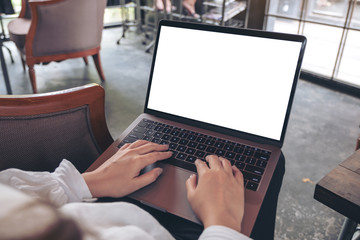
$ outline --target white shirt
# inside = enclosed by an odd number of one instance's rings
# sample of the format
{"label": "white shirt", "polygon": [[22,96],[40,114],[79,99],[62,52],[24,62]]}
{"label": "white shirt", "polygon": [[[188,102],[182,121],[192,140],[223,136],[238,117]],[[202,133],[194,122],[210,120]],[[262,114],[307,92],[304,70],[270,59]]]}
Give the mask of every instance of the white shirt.
{"label": "white shirt", "polygon": [[[29,201],[29,196],[36,199],[40,199],[48,201],[60,209],[61,214],[74,219],[82,231],[86,240],[99,239],[109,240],[118,239],[173,239],[170,233],[153,217],[148,213],[135,205],[124,202],[100,203],[94,203],[86,202],[93,198],[82,176],[72,164],[68,160],[63,160],[60,165],[53,173],[45,172],[32,172],[15,169],[10,169],[0,172],[0,183],[8,185],[19,190],[27,195],[16,193],[15,190],[0,184],[0,223],[8,216],[27,201]],[[232,229],[222,226],[210,226],[204,230],[199,239],[203,240],[220,239],[235,239],[242,240],[251,239]],[[2,229],[0,224],[0,235],[8,229]]]}

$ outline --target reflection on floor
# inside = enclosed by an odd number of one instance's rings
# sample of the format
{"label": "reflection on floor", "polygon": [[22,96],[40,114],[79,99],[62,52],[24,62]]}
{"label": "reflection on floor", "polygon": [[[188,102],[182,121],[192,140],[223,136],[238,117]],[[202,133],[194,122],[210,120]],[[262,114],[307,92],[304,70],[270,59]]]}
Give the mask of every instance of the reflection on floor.
{"label": "reflection on floor", "polygon": [[[314,184],[318,181],[334,167],[353,152],[359,126],[360,116],[360,99],[352,97],[320,87],[304,81],[299,81],[283,150],[286,160],[286,173],[280,195],[277,216],[276,239],[336,239],[343,221],[343,217],[313,199]],[[102,85],[106,91],[106,112],[108,125],[112,135],[115,139],[137,115],[142,112],[145,96],[151,60],[151,55],[144,52],[145,47],[142,43],[144,37],[132,31],[117,46],[116,42],[122,33],[122,28],[104,29],[101,54],[104,71],[107,80]],[[54,91],[91,83],[101,83],[98,76],[93,61],[86,67],[82,59],[74,59],[58,63],[35,67],[39,92],[45,92]],[[31,93],[31,87],[27,73],[23,71],[17,51],[12,43],[6,43],[12,50],[16,62],[12,65],[6,51],[5,55],[14,94],[24,94]],[[6,94],[4,83],[1,77],[0,82],[0,94]]]}

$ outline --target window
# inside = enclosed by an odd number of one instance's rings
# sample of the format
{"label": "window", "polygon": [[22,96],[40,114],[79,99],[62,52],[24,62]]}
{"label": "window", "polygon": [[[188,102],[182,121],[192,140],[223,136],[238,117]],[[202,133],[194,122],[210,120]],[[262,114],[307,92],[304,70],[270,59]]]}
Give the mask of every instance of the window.
{"label": "window", "polygon": [[303,63],[303,71],[307,72],[332,81],[340,82],[353,87],[360,89],[360,71],[358,67],[360,64],[360,0],[268,0],[266,9],[265,20],[265,29],[271,31],[301,34],[306,36],[308,41]]}

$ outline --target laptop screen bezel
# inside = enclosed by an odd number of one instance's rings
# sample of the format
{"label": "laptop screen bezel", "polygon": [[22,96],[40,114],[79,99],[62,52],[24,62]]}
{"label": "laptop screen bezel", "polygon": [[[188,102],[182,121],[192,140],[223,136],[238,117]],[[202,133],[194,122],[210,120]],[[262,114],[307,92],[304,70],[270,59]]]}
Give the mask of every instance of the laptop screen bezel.
{"label": "laptop screen bezel", "polygon": [[[289,118],[294,97],[297,83],[300,74],[301,64],[303,59],[306,42],[306,38],[304,36],[284,33],[271,32],[258,30],[253,30],[218,26],[194,23],[172,21],[166,20],[161,20],[158,27],[157,36],[155,42],[151,67],[150,72],[149,81],[144,108],[144,112],[155,116],[169,120],[174,121],[220,133],[252,141],[259,143],[273,145],[273,146],[282,147],[284,140]],[[178,116],[148,108],[149,99],[153,74],[156,58],[159,36],[161,33],[162,26],[166,26],[178,28],[182,28],[216,32],[235,34],[239,34],[247,36],[251,36],[275,39],[298,42],[302,44],[300,51],[292,86],[281,135],[280,140],[272,139],[252,134],[215,125],[191,119]]]}

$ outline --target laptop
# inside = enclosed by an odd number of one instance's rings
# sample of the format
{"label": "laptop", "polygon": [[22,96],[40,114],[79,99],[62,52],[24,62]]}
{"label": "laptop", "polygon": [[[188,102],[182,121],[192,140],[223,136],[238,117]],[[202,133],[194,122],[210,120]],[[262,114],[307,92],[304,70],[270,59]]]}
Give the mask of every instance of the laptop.
{"label": "laptop", "polygon": [[[168,144],[174,153],[170,159],[154,164],[164,169],[162,175],[152,184],[130,195],[131,198],[161,211],[170,213],[196,223],[201,224],[193,212],[187,200],[185,182],[196,169],[194,163],[195,159],[204,159],[206,155],[213,154],[225,157],[242,171],[245,181],[245,215],[242,225],[242,232],[246,235],[250,235],[280,155],[305,48],[306,38],[302,36],[262,31],[230,28],[226,27],[163,20],[159,23],[148,87],[144,111],[117,139],[118,147],[142,139],[162,144]],[[150,166],[143,171],[148,171],[155,166]]]}

